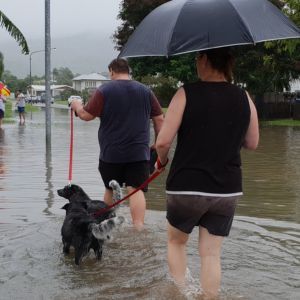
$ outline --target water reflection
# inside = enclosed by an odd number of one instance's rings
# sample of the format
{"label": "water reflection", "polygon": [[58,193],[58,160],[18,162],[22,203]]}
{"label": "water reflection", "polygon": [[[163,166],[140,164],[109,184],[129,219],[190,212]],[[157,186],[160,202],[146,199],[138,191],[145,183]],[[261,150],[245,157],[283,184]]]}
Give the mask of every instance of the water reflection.
{"label": "water reflection", "polygon": [[47,183],[46,187],[47,195],[45,199],[46,201],[47,206],[44,210],[43,212],[48,215],[52,215],[53,214],[50,210],[53,204],[54,198],[54,192],[52,180],[52,159],[51,144],[46,144],[45,166],[46,174],[45,173],[46,185]]}
{"label": "water reflection", "polygon": [[0,128],[0,191],[3,190],[4,190],[4,188],[1,183],[4,178],[6,171],[5,156],[5,130],[2,128]]}
{"label": "water reflection", "polygon": [[[79,268],[75,266],[73,254],[67,257],[63,256],[60,230],[64,216],[64,211],[60,209],[67,201],[57,196],[56,191],[68,183],[69,136],[70,115],[68,110],[52,110],[52,138],[51,147],[45,147],[44,111],[33,113],[32,121],[26,119],[26,126],[19,126],[18,123],[6,125],[0,136],[0,298],[7,299],[155,299],[188,299],[169,281],[166,260],[166,239],[165,198],[164,188],[167,172],[163,173],[151,183],[147,196],[146,230],[139,235],[134,232],[128,223],[116,234],[113,241],[105,245],[102,262],[97,262],[92,252]],[[300,151],[300,130],[295,128],[262,128],[260,146],[256,152],[243,151],[244,190],[245,194],[240,201],[230,238],[225,240],[223,251],[223,279],[221,299],[298,299],[300,276],[300,229],[299,194],[300,162],[298,158]],[[75,119],[74,138],[73,182],[80,184],[93,199],[101,199],[105,190],[97,169],[99,150],[97,139],[98,121],[87,123]],[[188,255],[190,270],[194,279],[198,282],[197,230],[190,237]],[[128,207],[126,203],[120,209],[118,213],[130,219]]]}

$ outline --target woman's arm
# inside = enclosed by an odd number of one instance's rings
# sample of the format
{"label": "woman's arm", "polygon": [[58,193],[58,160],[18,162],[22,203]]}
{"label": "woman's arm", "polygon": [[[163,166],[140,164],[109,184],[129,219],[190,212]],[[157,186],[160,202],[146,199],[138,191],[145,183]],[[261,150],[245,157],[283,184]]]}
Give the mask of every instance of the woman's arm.
{"label": "woman's arm", "polygon": [[163,165],[167,162],[169,150],[176,135],[182,121],[182,117],[185,109],[186,102],[186,98],[184,89],[180,88],[173,97],[171,102],[166,113],[162,127],[158,135],[156,143],[156,148],[159,159],[162,165]]}
{"label": "woman's arm", "polygon": [[251,113],[249,126],[247,131],[243,145],[243,147],[250,150],[254,150],[257,148],[259,140],[259,128],[257,112],[256,108],[251,98],[247,92],[246,91],[248,99]]}

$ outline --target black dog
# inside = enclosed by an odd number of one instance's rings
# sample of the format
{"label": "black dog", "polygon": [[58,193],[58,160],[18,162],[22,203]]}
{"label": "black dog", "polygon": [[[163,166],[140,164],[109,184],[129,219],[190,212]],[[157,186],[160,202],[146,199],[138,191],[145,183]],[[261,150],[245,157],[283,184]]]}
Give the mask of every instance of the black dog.
{"label": "black dog", "polygon": [[102,247],[105,240],[110,238],[110,231],[124,222],[124,217],[113,217],[98,224],[93,216],[90,215],[87,210],[87,206],[85,202],[72,202],[64,205],[62,208],[66,210],[66,216],[61,230],[63,246],[63,253],[68,254],[71,246],[73,246],[75,250],[75,264],[79,265],[83,257],[87,255],[91,249],[93,249],[97,259],[100,260],[102,256]]}
{"label": "black dog", "polygon": [[82,259],[89,251],[92,248],[94,251],[97,259],[100,260],[102,256],[102,248],[103,242],[102,240],[98,240],[94,237],[90,228],[90,224],[95,223],[95,219],[89,214],[87,210],[87,206],[85,202],[75,202],[71,203],[65,204],[62,208],[66,210],[66,215],[61,231],[63,246],[63,252],[68,255],[70,246],[73,246],[75,250],[75,262],[78,266]]}
{"label": "black dog", "polygon": [[[75,263],[79,265],[83,257],[88,254],[89,250],[93,249],[98,260],[100,260],[102,256],[102,247],[105,240],[110,239],[110,235],[112,230],[124,222],[124,217],[115,217],[115,209],[110,210],[94,217],[94,213],[100,209],[106,208],[107,206],[103,201],[95,200],[91,200],[85,192],[79,186],[71,185],[58,190],[58,194],[63,197],[68,199],[71,202],[65,205],[61,208],[66,210],[66,216],[61,230],[63,245],[63,250],[67,255],[71,246],[73,246],[75,250]],[[110,185],[113,189],[114,200],[120,199],[122,194],[119,184],[115,181],[111,181]]]}

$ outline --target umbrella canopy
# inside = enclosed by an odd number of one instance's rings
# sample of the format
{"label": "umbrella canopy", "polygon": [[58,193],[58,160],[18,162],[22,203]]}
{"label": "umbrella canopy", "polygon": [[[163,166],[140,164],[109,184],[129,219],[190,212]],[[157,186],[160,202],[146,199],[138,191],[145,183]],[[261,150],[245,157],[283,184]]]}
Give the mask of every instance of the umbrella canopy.
{"label": "umbrella canopy", "polygon": [[139,25],[130,37],[128,41],[121,51],[119,57],[160,56],[168,56],[221,47],[248,44],[255,44],[259,42],[284,39],[296,38],[300,38],[300,29],[294,24],[275,6],[266,0],[173,0],[162,5],[153,10]]}
{"label": "umbrella canopy", "polygon": [[4,83],[0,82],[0,95],[7,96],[11,95],[10,94],[10,91],[6,86]]}

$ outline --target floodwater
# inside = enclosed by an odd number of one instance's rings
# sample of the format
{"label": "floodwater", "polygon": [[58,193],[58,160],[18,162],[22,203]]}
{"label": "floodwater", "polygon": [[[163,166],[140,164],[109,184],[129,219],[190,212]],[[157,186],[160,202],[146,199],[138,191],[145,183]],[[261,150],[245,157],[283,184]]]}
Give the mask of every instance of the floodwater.
{"label": "floodwater", "polygon": [[[56,191],[68,183],[69,136],[69,111],[61,109],[52,109],[52,138],[51,149],[45,149],[44,111],[27,115],[26,125],[5,124],[0,136],[0,299],[167,299],[201,299],[190,293],[181,291],[170,281],[166,260],[166,233],[164,184],[166,173],[161,175],[150,185],[147,200],[146,229],[140,233],[135,232],[128,221],[114,236],[114,240],[105,245],[102,262],[97,262],[92,252],[79,267],[75,265],[73,253],[69,256],[63,256],[60,230],[64,217],[64,211],[59,209],[67,202],[58,196]],[[220,299],[300,299],[300,128],[261,128],[261,141],[258,150],[254,152],[243,151],[244,195],[239,204],[230,237],[225,239],[222,255],[223,280]],[[73,183],[80,184],[93,199],[102,199],[104,188],[97,170],[98,154],[97,132],[98,120],[88,123],[75,119],[74,142]],[[197,230],[193,231],[189,242],[188,257],[191,285],[198,286]],[[118,213],[130,220],[127,204],[123,204]]]}

